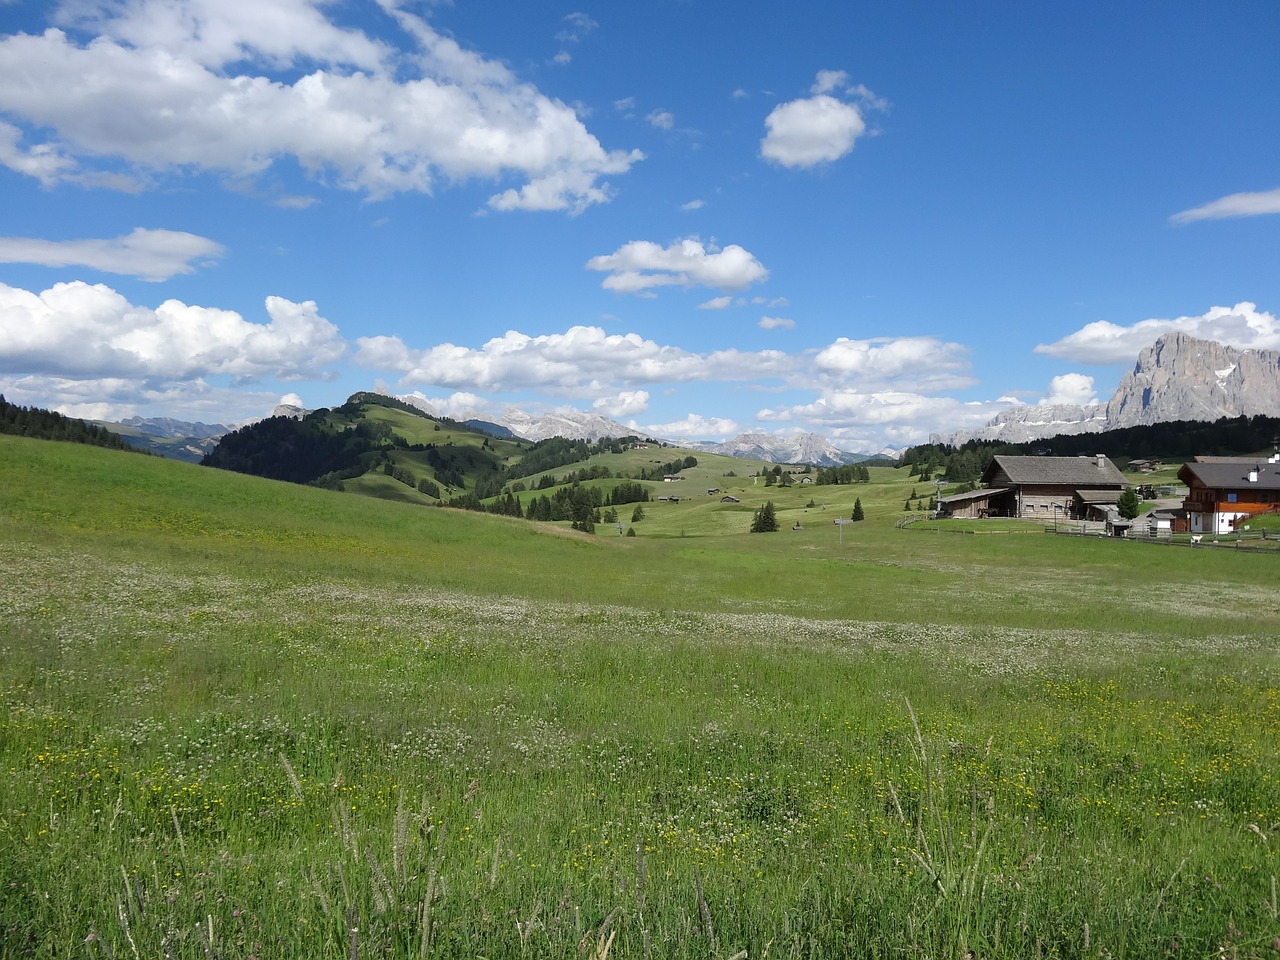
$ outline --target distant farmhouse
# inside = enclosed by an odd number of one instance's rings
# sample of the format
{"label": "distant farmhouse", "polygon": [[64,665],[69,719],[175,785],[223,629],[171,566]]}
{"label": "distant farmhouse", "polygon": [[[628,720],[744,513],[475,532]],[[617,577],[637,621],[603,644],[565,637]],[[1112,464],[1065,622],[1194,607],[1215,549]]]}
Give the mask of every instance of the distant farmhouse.
{"label": "distant farmhouse", "polygon": [[1111,517],[1127,482],[1120,470],[1106,457],[1049,457],[1000,455],[995,457],[981,477],[982,489],[942,498],[940,502],[941,513],[957,518],[1002,517],[1053,520],[1105,520]]}
{"label": "distant farmhouse", "polygon": [[1198,457],[1180,467],[1177,478],[1187,485],[1189,492],[1183,503],[1192,534],[1221,534],[1233,532],[1241,521],[1256,513],[1280,511],[1280,455],[1264,462],[1249,458]]}

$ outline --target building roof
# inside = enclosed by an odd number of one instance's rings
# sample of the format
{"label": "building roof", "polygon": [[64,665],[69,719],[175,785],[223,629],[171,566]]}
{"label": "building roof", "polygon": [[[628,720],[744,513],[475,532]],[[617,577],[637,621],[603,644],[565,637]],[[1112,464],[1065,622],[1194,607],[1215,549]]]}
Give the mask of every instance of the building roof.
{"label": "building roof", "polygon": [[[1212,460],[1205,462],[1188,462],[1179,470],[1178,478],[1189,484],[1194,479],[1206,488],[1241,490],[1249,489],[1268,490],[1280,490],[1280,463],[1236,458],[1229,460]],[[1257,481],[1251,481],[1248,476],[1255,467],[1258,471]]]}
{"label": "building roof", "polygon": [[1005,487],[997,488],[982,488],[967,492],[954,494],[940,499],[942,504],[953,504],[976,500],[989,499],[998,495],[1008,493],[1013,488]]}
{"label": "building roof", "polygon": [[1072,485],[1096,490],[1108,486],[1124,486],[1128,481],[1107,457],[1047,457],[999,455],[994,458],[983,475],[982,482],[988,485],[1000,472],[1016,485],[1039,484]]}
{"label": "building roof", "polygon": [[1090,504],[1117,503],[1123,491],[1113,488],[1100,490],[1090,489],[1077,489],[1075,494],[1082,502]]}

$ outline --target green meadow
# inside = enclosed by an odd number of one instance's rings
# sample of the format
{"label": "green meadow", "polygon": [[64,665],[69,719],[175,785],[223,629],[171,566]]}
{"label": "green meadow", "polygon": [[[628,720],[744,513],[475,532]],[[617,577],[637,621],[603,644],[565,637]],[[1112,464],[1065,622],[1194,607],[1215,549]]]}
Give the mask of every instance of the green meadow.
{"label": "green meadow", "polygon": [[[378,958],[960,958],[1275,957],[1280,949],[1280,589],[1280,554],[1049,536],[1038,526],[1005,525],[973,536],[932,520],[898,528],[913,489],[925,500],[933,489],[890,467],[872,467],[870,484],[766,487],[742,461],[705,457],[676,484],[655,483],[642,520],[584,535],[559,526],[300,487],[133,454],[0,436],[0,957]],[[752,513],[768,499],[778,508],[778,533],[748,534]],[[858,498],[868,519],[839,526]]]}

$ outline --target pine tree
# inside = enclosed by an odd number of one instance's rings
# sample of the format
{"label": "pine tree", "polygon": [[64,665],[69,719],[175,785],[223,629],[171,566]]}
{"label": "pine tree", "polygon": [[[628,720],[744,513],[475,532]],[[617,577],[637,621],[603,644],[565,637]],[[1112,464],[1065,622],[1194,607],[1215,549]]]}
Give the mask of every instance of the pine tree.
{"label": "pine tree", "polygon": [[1137,517],[1141,508],[1140,502],[1137,493],[1133,487],[1127,487],[1121,494],[1117,505],[1120,516],[1124,519],[1131,520]]}
{"label": "pine tree", "polygon": [[761,532],[777,532],[778,526],[774,504],[770,500],[757,510],[753,516],[750,532],[754,533]]}
{"label": "pine tree", "polygon": [[865,519],[865,516],[862,504],[860,498],[856,498],[851,518],[854,521],[861,521]]}

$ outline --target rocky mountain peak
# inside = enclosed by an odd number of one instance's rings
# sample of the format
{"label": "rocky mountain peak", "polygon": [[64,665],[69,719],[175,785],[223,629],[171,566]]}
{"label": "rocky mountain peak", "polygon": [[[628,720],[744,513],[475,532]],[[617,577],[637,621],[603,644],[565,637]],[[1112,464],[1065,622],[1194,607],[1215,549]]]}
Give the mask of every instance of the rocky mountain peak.
{"label": "rocky mountain peak", "polygon": [[1200,339],[1184,332],[1167,333],[1141,351],[1132,370],[1123,377],[1111,398],[1105,403],[1085,406],[1059,405],[1029,405],[1013,407],[996,416],[981,429],[932,439],[958,445],[969,439],[997,439],[1017,443],[1053,436],[1095,432],[1170,421],[1213,421],[1226,417],[1280,414],[1280,351],[1238,349],[1218,342]]}

